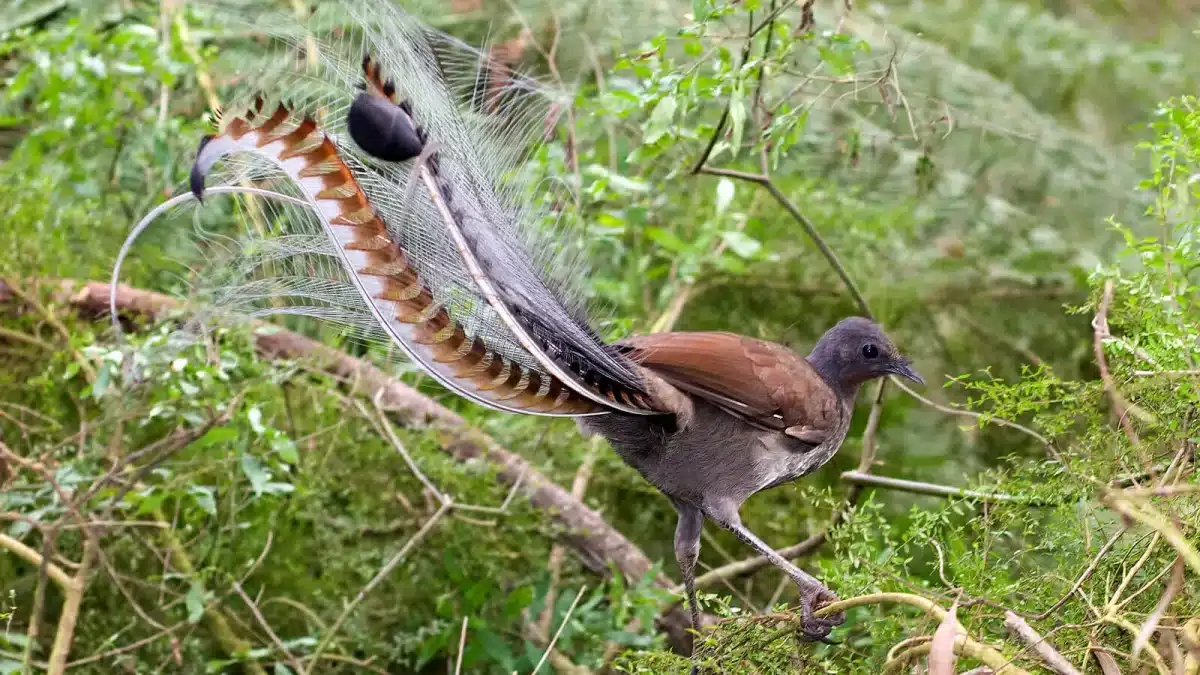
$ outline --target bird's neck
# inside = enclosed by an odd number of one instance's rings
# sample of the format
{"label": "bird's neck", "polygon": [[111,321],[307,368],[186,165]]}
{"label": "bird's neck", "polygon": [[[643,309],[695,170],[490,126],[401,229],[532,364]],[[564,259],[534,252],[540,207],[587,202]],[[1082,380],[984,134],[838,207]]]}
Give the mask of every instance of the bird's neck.
{"label": "bird's neck", "polygon": [[844,405],[852,405],[860,387],[860,383],[847,381],[842,372],[841,364],[819,346],[806,358],[822,378],[835,392]]}

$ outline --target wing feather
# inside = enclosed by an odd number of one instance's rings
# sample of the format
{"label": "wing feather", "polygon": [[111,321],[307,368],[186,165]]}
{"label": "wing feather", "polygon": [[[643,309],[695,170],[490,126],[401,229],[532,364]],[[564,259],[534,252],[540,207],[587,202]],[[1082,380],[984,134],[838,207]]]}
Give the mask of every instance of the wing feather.
{"label": "wing feather", "polygon": [[636,361],[683,391],[707,401],[759,427],[780,431],[791,428],[832,429],[839,420],[838,396],[806,359],[781,345],[725,332],[673,332],[630,337],[618,343]]}

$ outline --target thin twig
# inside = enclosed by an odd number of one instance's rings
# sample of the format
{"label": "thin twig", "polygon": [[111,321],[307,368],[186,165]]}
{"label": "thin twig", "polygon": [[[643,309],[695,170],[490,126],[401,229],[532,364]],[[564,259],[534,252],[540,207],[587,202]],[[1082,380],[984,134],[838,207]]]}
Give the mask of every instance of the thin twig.
{"label": "thin twig", "polygon": [[1101,499],[1106,505],[1123,515],[1139,522],[1155,531],[1156,536],[1160,535],[1178,551],[1188,565],[1195,573],[1200,574],[1200,553],[1180,530],[1154,509],[1145,505],[1138,506],[1126,499],[1109,492]]}
{"label": "thin twig", "polygon": [[456,660],[455,675],[460,675],[461,671],[466,640],[468,624],[468,617],[464,616],[462,622]]}
{"label": "thin twig", "polygon": [[582,585],[576,596],[566,612],[558,629],[531,674],[535,675],[546,661],[548,657],[568,623],[575,609],[587,587]]}
{"label": "thin twig", "polygon": [[994,493],[929,483],[868,474],[857,471],[848,471],[841,474],[841,479],[850,483],[884,488],[917,494],[948,497],[960,497],[985,501],[1018,503],[1034,506],[1046,506],[1060,504],[1060,500],[1045,500],[1033,497],[1026,497],[1001,493]]}
{"label": "thin twig", "polygon": [[342,625],[349,616],[373,589],[386,578],[425,537],[453,505],[452,501],[446,500],[430,518],[380,570],[366,585],[361,588],[353,600],[345,606],[341,613],[324,636],[310,657],[310,665],[304,672],[311,675],[317,659],[327,648]]}
{"label": "thin twig", "polygon": [[234,581],[233,589],[248,607],[258,623],[279,652],[284,655],[294,671],[298,674],[304,672],[296,658],[278,636],[266,620],[256,602],[246,594],[241,583]]}
{"label": "thin twig", "polygon": [[[898,378],[890,377],[894,384],[914,399],[934,409],[947,414],[973,418],[978,420],[983,419],[984,415],[972,411],[953,408],[939,404],[925,397],[912,389]],[[986,422],[1017,430],[1039,441],[1057,458],[1057,452],[1052,444],[1046,437],[1023,425],[1006,419],[993,416],[986,417]]]}
{"label": "thin twig", "polygon": [[67,667],[72,668],[130,652],[145,646],[172,634],[181,628],[189,626],[188,622],[182,621],[171,626],[163,628],[154,634],[123,646],[77,659],[68,663]]}
{"label": "thin twig", "polygon": [[1171,566],[1172,573],[1165,590],[1151,613],[1143,624],[1133,642],[1131,649],[1131,658],[1136,659],[1140,653],[1146,646],[1154,633],[1157,629],[1169,606],[1182,589],[1184,584],[1184,563],[1182,555],[1177,555],[1175,562]]}
{"label": "thin twig", "polygon": [[1063,606],[1076,591],[1090,578],[1097,568],[1100,562],[1121,536],[1126,532],[1127,528],[1122,527],[1116,531],[1102,547],[1089,565],[1079,577],[1068,592],[1050,608],[1040,614],[1030,617],[1035,620],[1041,620],[1046,618]]}
{"label": "thin twig", "polygon": [[1094,334],[1093,344],[1095,356],[1105,390],[1110,398],[1114,411],[1122,427],[1132,446],[1136,449],[1140,448],[1140,440],[1129,419],[1130,407],[1118,390],[1109,370],[1103,347],[1104,340],[1111,336],[1107,317],[1114,291],[1114,284],[1111,279],[1106,280],[1100,302],[1092,323]]}
{"label": "thin twig", "polygon": [[[545,594],[544,609],[535,623],[536,632],[543,640],[547,639],[557,592],[565,550],[561,544],[556,542],[552,547],[547,566],[550,578],[549,585]],[[572,483],[571,494],[574,498],[582,500],[592,473],[592,469],[598,456],[601,446],[601,441],[600,437],[593,437],[589,449],[576,473]]]}

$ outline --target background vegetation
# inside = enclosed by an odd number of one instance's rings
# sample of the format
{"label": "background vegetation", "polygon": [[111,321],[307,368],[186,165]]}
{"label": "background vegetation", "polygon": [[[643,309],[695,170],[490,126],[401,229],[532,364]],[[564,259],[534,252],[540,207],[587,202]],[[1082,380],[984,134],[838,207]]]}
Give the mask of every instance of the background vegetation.
{"label": "background vegetation", "polygon": [[[800,562],[855,605],[831,646],[793,640],[790,586],[771,568],[734,573],[750,552],[720,531],[704,533],[705,605],[721,622],[700,644],[705,663],[726,673],[918,671],[952,646],[934,630],[961,624],[958,667],[1054,672],[1045,654],[1004,624],[1027,623],[1080,672],[1195,674],[1200,666],[1196,409],[1200,408],[1197,181],[1200,153],[1196,20],[1189,4],[1127,0],[838,3],[450,1],[405,4],[428,21],[473,43],[490,37],[535,71],[577,90],[571,126],[538,156],[543,170],[573,180],[580,197],[569,213],[592,250],[589,289],[613,330],[729,329],[806,348],[839,317],[869,311],[885,325],[931,384],[918,394],[867,391],[841,454],[815,477],[758,496],[742,511],[747,523],[777,548],[807,541]],[[240,331],[171,353],[169,328],[145,323],[122,344],[71,280],[104,280],[130,224],[182,185],[209,108],[234,84],[232,72],[262,51],[258,36],[231,30],[220,13],[167,0],[16,0],[0,19],[0,279],[0,621],[0,672],[313,672],[688,672],[654,621],[673,600],[653,572],[628,578],[612,563],[573,556],[559,518],[506,486],[493,463],[454,454],[447,434],[389,408],[307,359],[269,359]],[[400,369],[391,370],[594,509],[673,576],[671,507],[602,445],[581,440],[571,423],[485,414]],[[171,293],[149,257],[125,281]],[[139,385],[124,380],[120,364],[135,358],[149,376]],[[490,510],[447,508],[444,497]]]}

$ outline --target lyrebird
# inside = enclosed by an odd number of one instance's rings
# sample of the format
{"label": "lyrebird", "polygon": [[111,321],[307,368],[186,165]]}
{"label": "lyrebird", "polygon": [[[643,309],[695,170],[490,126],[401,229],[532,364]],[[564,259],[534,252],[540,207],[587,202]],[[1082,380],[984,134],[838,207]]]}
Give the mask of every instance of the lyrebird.
{"label": "lyrebird", "polygon": [[193,228],[221,245],[204,247],[211,273],[201,284],[208,300],[250,314],[297,313],[347,325],[360,340],[395,346],[446,388],[480,405],[511,413],[577,417],[583,430],[605,436],[623,459],[667,496],[679,514],[674,546],[694,625],[699,621],[693,578],[705,518],[728,530],[790,576],[799,585],[803,634],[822,640],[843,616],[817,617],[814,610],[837,598],[826,586],[776,553],[741,522],[738,509],[751,495],[812,472],[833,457],[847,434],[856,394],[863,382],[892,373],[922,382],[882,330],[868,319],[849,317],[828,330],[806,357],[773,343],[723,332],[650,334],[607,343],[600,338],[580,300],[580,260],[547,224],[541,183],[522,172],[522,162],[553,120],[558,103],[537,83],[429,28],[384,0],[356,0],[339,5],[352,18],[353,30],[320,32],[301,25],[274,31],[284,42],[310,50],[307,64],[291,58],[247,76],[242,98],[222,113],[216,133],[204,139],[191,172],[191,195],[242,193],[247,180],[271,189],[246,212],[255,225],[238,234]]}

